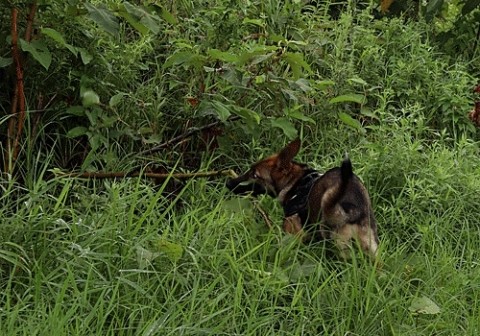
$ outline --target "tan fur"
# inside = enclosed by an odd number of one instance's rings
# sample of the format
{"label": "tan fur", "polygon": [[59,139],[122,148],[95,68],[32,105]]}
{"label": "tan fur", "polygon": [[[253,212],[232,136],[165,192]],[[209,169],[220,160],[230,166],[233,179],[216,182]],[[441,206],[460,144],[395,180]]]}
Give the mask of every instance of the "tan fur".
{"label": "tan fur", "polygon": [[[349,160],[340,167],[331,169],[316,181],[309,191],[307,203],[308,213],[308,219],[304,224],[298,213],[284,218],[283,228],[285,232],[299,236],[303,240],[308,240],[309,236],[305,231],[305,225],[314,226],[316,231],[312,233],[325,239],[332,238],[339,250],[342,257],[347,258],[352,240],[357,240],[362,250],[373,257],[377,256],[378,242],[375,220],[373,214],[368,193],[366,189],[359,179],[351,170],[351,164]],[[289,192],[304,175],[306,166],[293,162],[293,159],[300,149],[300,140],[296,139],[289,144],[277,154],[268,157],[254,164],[247,173],[234,180],[230,180],[227,184],[231,190],[235,191],[236,186],[245,181],[249,180],[262,186],[272,195],[276,196],[284,206],[289,200]]]}

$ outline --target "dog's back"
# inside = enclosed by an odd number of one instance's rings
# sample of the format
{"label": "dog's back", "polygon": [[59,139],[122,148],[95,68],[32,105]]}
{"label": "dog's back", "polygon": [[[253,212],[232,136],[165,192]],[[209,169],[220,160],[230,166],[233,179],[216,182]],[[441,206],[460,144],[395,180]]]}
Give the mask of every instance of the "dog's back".
{"label": "dog's back", "polygon": [[333,168],[326,172],[317,182],[313,187],[310,193],[309,204],[309,223],[320,223],[321,227],[320,230],[326,238],[334,238],[340,246],[344,245],[346,247],[348,241],[353,238],[358,238],[362,247],[375,256],[378,245],[376,222],[373,213],[369,196],[365,187],[358,177],[353,172],[350,160],[347,159],[343,161],[341,166]]}

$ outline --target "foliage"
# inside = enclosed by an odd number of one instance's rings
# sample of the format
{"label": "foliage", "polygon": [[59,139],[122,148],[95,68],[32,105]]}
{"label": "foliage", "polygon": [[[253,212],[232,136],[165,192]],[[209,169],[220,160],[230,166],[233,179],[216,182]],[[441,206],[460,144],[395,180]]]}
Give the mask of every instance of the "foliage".
{"label": "foliage", "polygon": [[[217,120],[222,122],[218,131],[201,135],[203,140],[229,150],[229,143],[251,138],[264,138],[264,130],[273,129],[289,138],[316,127],[329,127],[339,121],[361,134],[365,134],[367,124],[378,123],[388,115],[403,116],[406,110],[422,111],[414,117],[435,130],[445,128],[452,134],[476,131],[465,115],[471,104],[471,87],[474,82],[467,68],[440,55],[427,37],[432,31],[427,25],[415,26],[396,19],[371,20],[372,5],[358,12],[346,6],[337,20],[330,20],[322,6],[306,6],[300,1],[275,2],[249,1],[233,6],[227,1],[217,1],[213,7],[209,2],[195,2],[195,9],[187,2],[156,3],[150,2],[140,5],[125,1],[85,2],[73,1],[40,2],[35,20],[36,34],[32,42],[19,41],[26,58],[26,100],[29,113],[27,136],[37,151],[54,142],[58,157],[64,157],[57,165],[67,168],[79,167],[91,170],[114,167],[124,155],[111,147],[137,148],[167,140],[183,129]],[[180,155],[170,158],[174,163],[180,158],[185,166],[190,166],[184,158],[194,155],[205,146],[191,142]],[[4,67],[13,66],[8,50],[4,49],[0,64]],[[7,112],[12,107],[7,95],[1,95],[2,109]],[[9,81],[4,83],[15,83],[14,72],[5,72]],[[7,27],[4,23],[2,35],[7,42]],[[5,86],[3,92],[9,92],[13,88]],[[233,117],[241,118],[236,122],[230,121]],[[3,134],[7,123],[2,123]]]}
{"label": "foliage", "polygon": [[[457,49],[457,42],[475,39],[476,1],[434,1],[419,9],[403,12],[401,17],[376,17],[377,2],[337,1],[124,1],[9,1],[0,10],[0,126],[3,162],[0,177],[0,330],[6,334],[197,335],[201,334],[388,335],[476,334],[479,329],[478,208],[480,201],[478,132],[466,117],[474,102],[473,88],[478,80],[478,50]],[[382,268],[378,269],[360,253],[347,262],[327,258],[329,243],[305,246],[281,232],[280,224],[268,231],[250,199],[235,198],[223,188],[223,181],[189,180],[177,188],[179,181],[154,182],[140,178],[85,181],[55,174],[60,170],[180,171],[233,168],[238,170],[279,148],[289,137],[302,136],[304,145],[298,159],[324,171],[336,165],[347,150],[357,173],[366,182],[380,226]],[[281,208],[268,197],[257,201],[276,224],[281,222]],[[17,8],[19,58],[12,51],[11,8]],[[24,116],[12,98],[21,81],[24,91]],[[11,132],[19,141],[16,159],[10,150]],[[145,150],[160,145],[159,155],[145,155]],[[32,4],[37,4],[32,26],[28,18]],[[393,12],[400,0],[382,6]],[[33,28],[31,39],[25,37],[28,26]],[[24,76],[16,77],[20,63]],[[19,121],[25,122],[22,132],[18,132]]]}
{"label": "foliage", "polygon": [[[162,196],[165,183],[154,189],[143,179],[83,182],[77,179],[56,179],[40,182],[15,199],[16,185],[4,183],[0,215],[2,221],[0,255],[2,285],[0,323],[5,334],[38,334],[46,332],[57,334],[186,335],[211,334],[397,334],[401,335],[474,334],[479,327],[478,250],[479,157],[478,144],[465,139],[452,147],[447,137],[433,146],[414,137],[409,126],[392,125],[390,129],[377,130],[375,142],[360,144],[350,153],[357,171],[365,180],[372,196],[380,227],[383,268],[379,271],[358,253],[349,263],[326,258],[323,244],[306,246],[283,234],[280,227],[281,215],[268,199],[260,199],[261,204],[277,224],[270,232],[248,201],[227,194],[221,183],[202,180],[189,182],[182,193],[172,202]],[[302,156],[316,158],[317,145],[307,143]],[[337,150],[337,159],[316,160],[319,168],[327,168],[341,157],[341,150]]]}

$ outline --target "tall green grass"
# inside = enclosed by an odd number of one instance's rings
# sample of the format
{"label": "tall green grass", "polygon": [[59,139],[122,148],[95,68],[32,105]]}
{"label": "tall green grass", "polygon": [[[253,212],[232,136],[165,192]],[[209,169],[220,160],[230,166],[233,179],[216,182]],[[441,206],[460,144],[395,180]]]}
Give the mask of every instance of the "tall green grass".
{"label": "tall green grass", "polygon": [[[281,210],[275,202],[267,198],[259,200],[276,224],[273,230],[269,230],[248,199],[240,199],[227,193],[221,181],[191,180],[173,202],[162,195],[163,186],[155,187],[143,179],[86,182],[78,179],[60,178],[38,183],[32,190],[17,191],[14,184],[2,184],[0,263],[2,279],[0,329],[4,335],[85,334],[128,335],[255,335],[259,334],[304,335],[320,334],[333,335],[432,335],[475,335],[479,328],[480,273],[477,255],[480,239],[477,210],[480,199],[478,143],[462,140],[454,145],[413,140],[398,130],[393,137],[383,137],[382,148],[374,142],[358,144],[350,154],[356,169],[366,183],[371,194],[380,230],[382,268],[375,267],[358,252],[348,263],[327,257],[324,244],[303,245],[280,231]],[[341,150],[324,161],[314,144],[317,139],[307,138],[301,158],[311,158],[312,165],[325,170],[341,157]],[[433,314],[412,311],[414,302],[426,296],[440,308]],[[264,149],[266,155],[274,149]]]}

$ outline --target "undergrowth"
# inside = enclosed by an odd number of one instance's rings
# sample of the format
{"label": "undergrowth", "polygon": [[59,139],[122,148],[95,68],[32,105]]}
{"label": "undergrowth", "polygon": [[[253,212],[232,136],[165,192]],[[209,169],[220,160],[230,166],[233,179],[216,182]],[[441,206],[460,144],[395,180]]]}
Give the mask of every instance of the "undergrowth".
{"label": "undergrowth", "polygon": [[[301,1],[245,1],[235,7],[227,1],[172,1],[157,22],[142,21],[159,30],[142,34],[120,20],[118,34],[113,37],[79,13],[75,20],[55,27],[68,40],[86,47],[92,56],[91,63],[58,79],[53,74],[66,73],[68,48],[55,53],[58,65],[48,78],[44,70],[29,74],[33,84],[47,77],[45,95],[54,98],[38,124],[29,112],[25,121],[31,124],[13,174],[0,174],[0,335],[478,335],[480,328],[480,271],[477,252],[480,248],[480,228],[478,221],[480,159],[478,132],[466,116],[473,102],[474,63],[445,57],[431,40],[431,27],[422,21],[372,17],[373,1],[357,8],[351,1],[334,20],[329,14],[328,2],[306,8]],[[297,159],[321,171],[337,166],[347,151],[355,169],[368,189],[378,223],[381,243],[379,263],[375,265],[358,252],[348,262],[330,258],[330,243],[303,245],[281,231],[282,211],[276,201],[269,198],[239,198],[227,192],[222,179],[192,179],[182,183],[169,180],[159,183],[142,177],[87,180],[60,174],[60,169],[120,171],[125,172],[161,169],[165,172],[233,169],[238,173],[260,158],[272,153],[298,134],[304,143]],[[151,156],[137,155],[141,149],[150,148],[192,128],[213,121],[221,121],[213,132],[199,133]],[[89,7],[98,21],[110,17],[118,1],[109,1],[109,7]],[[270,230],[257,210],[258,204],[275,223]],[[65,6],[56,1],[40,22]],[[1,97],[2,111],[9,111],[8,99]],[[5,130],[8,117],[4,117],[0,125]],[[35,92],[26,101],[37,101]]]}
{"label": "undergrowth", "polygon": [[[478,144],[463,138],[452,147],[440,140],[434,143],[413,139],[397,130],[391,138],[384,134],[381,149],[377,141],[359,143],[350,154],[357,172],[364,180],[371,195],[379,226],[381,245],[381,267],[375,267],[358,252],[348,263],[327,257],[324,244],[302,245],[281,231],[281,209],[275,202],[266,198],[259,200],[276,224],[270,231],[249,200],[228,194],[221,181],[191,180],[174,200],[164,197],[162,191],[166,185],[155,186],[139,177],[126,180],[85,182],[78,179],[57,178],[18,193],[16,200],[9,198],[16,190],[16,185],[3,185],[1,219],[3,224],[0,251],[2,284],[0,323],[3,334],[103,334],[128,335],[271,334],[300,335],[323,334],[389,335],[476,334],[478,328],[480,271],[476,255],[480,235],[476,211],[480,201],[478,175],[479,160]],[[343,156],[340,148],[324,159],[313,138],[308,138],[299,158],[324,171]],[[429,300],[440,310],[428,315],[428,303],[415,310],[417,300]],[[265,156],[274,149],[264,149]]]}

